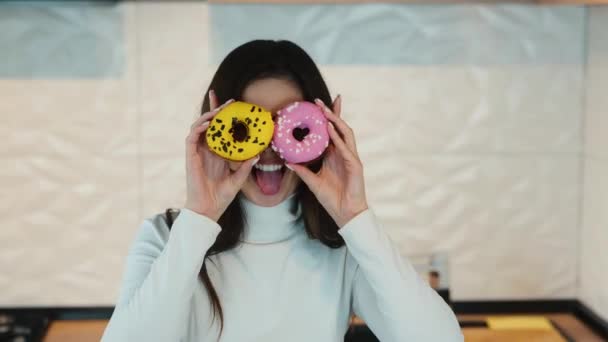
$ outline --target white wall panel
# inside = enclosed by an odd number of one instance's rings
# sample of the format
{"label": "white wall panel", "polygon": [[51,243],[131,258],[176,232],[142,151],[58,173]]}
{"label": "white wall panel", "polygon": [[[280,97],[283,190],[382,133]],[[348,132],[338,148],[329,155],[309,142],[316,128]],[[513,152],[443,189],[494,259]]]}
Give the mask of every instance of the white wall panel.
{"label": "white wall panel", "polygon": [[[470,67],[466,65],[458,66],[323,66],[322,70],[334,95],[339,93],[343,95],[344,114],[352,120],[362,134],[378,139],[387,138],[388,149],[394,148],[405,154],[463,153],[560,154],[574,155],[580,152],[581,145],[582,81],[582,66],[567,65]],[[387,147],[380,142],[377,146]]]}
{"label": "white wall panel", "polygon": [[141,78],[140,88],[141,94],[140,102],[142,110],[142,155],[182,156],[185,138],[189,131],[190,125],[199,114],[204,94],[217,66],[211,65],[208,57],[211,44],[208,35],[208,25],[207,4],[203,2],[142,2],[138,7],[140,50],[138,55]]}
{"label": "white wall panel", "polygon": [[0,214],[3,223],[0,232],[0,287],[4,290],[0,299],[0,306],[41,305],[98,305],[110,303],[114,301],[128,246],[139,223],[137,175],[137,167],[135,158],[115,158],[83,155],[72,159],[40,156],[4,158],[0,170],[3,192],[0,202]]}
{"label": "white wall panel", "polygon": [[0,157],[33,156],[41,156],[72,159],[90,155],[102,155],[110,157],[129,157],[134,158],[137,154],[137,133],[138,129],[135,80],[132,74],[126,74],[124,78],[119,80],[110,79],[101,81],[81,80],[52,81],[42,80],[12,80],[0,79],[0,111],[5,118],[0,126],[0,135],[5,138],[0,150]]}
{"label": "white wall panel", "polygon": [[181,208],[185,203],[186,186],[185,179],[186,175],[185,170],[185,158],[180,154],[173,156],[149,156],[144,157],[142,161],[144,166],[142,172],[142,180],[144,185],[142,191],[142,200],[143,212],[149,215],[160,212],[164,212],[166,208]]}
{"label": "white wall panel", "polygon": [[608,100],[606,94],[608,87],[608,39],[606,35],[608,31],[608,7],[591,7],[589,15],[588,32],[588,63],[586,72],[587,78],[587,89],[585,121],[586,123],[584,173],[583,217],[581,230],[580,263],[580,287],[579,295],[585,304],[606,320],[608,320],[608,161]]}
{"label": "white wall panel", "polygon": [[608,236],[608,161],[591,158],[587,158],[585,165],[585,189],[583,216],[580,275],[580,297],[585,304],[605,319],[608,319],[608,256],[607,252]]}
{"label": "white wall panel", "polygon": [[[384,219],[392,236],[405,254],[417,254],[444,251],[450,252],[451,276],[453,295],[458,299],[568,298],[575,294],[576,282],[576,246],[578,209],[572,206],[578,199],[578,186],[571,180],[578,176],[577,158],[480,156],[473,155],[401,157],[399,169],[368,172],[368,187],[372,204]],[[391,197],[382,192],[389,184],[393,187]],[[402,180],[394,183],[387,175],[394,175]],[[369,156],[368,161],[380,163]]]}

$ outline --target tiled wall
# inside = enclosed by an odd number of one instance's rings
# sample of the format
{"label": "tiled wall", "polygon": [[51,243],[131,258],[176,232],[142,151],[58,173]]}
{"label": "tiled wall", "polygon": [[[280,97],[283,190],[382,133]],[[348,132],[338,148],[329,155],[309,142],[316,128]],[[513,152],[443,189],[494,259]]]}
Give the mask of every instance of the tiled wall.
{"label": "tiled wall", "polygon": [[[29,16],[50,16],[42,22],[79,32],[84,25],[99,26],[99,41],[115,43],[112,65],[99,73],[76,73],[64,64],[62,73],[27,72],[36,61],[21,61],[25,75],[5,74],[0,79],[1,136],[6,137],[1,152],[0,184],[5,195],[0,199],[0,288],[4,289],[0,305],[111,305],[116,298],[126,252],[142,219],[172,206],[182,206],[185,192],[183,142],[207,86],[222,56],[235,46],[251,38],[287,38],[299,43],[317,60],[334,96],[342,93],[344,117],[355,130],[364,165],[370,202],[405,255],[449,251],[452,292],[455,300],[541,298],[568,298],[576,296],[581,182],[585,9],[580,7],[470,6],[370,5],[293,8],[275,6],[260,8],[190,2],[128,2],[99,9],[85,17],[65,15],[56,7]],[[45,29],[1,30],[0,44],[21,46],[21,55],[58,53],[58,49],[36,51],[46,45],[28,43]],[[89,56],[68,39],[54,44],[74,52],[61,57],[69,59]],[[345,18],[342,24],[335,23],[335,17]],[[323,36],[334,25],[342,25]]]}
{"label": "tiled wall", "polygon": [[584,193],[582,210],[583,218],[581,230],[580,261],[580,296],[584,303],[608,321],[608,98],[606,94],[608,87],[608,23],[608,7],[591,7],[589,13],[588,39],[589,53],[589,60],[586,72],[587,94],[586,98],[584,166]]}

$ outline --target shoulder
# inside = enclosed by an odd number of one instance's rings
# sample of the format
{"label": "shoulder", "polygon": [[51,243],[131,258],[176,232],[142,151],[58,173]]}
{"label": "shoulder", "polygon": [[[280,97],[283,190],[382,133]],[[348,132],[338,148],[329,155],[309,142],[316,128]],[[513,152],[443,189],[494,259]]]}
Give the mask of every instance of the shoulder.
{"label": "shoulder", "polygon": [[145,218],[144,218],[137,232],[135,240],[135,244],[138,245],[144,244],[153,246],[162,249],[169,239],[170,231],[172,222],[176,219],[179,214],[179,210],[172,210],[153,214]]}

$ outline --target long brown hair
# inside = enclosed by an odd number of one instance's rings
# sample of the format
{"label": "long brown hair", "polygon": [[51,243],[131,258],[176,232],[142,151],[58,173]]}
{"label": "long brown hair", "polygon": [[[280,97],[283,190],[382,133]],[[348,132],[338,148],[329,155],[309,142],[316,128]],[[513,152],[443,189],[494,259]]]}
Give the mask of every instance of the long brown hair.
{"label": "long brown hair", "polygon": [[[319,70],[312,59],[302,48],[290,41],[253,40],[236,48],[228,54],[219,66],[205,94],[201,109],[201,115],[210,110],[208,93],[210,89],[214,90],[220,104],[232,98],[240,100],[245,89],[252,81],[264,78],[284,78],[292,81],[299,86],[306,101],[312,101],[317,97],[329,105],[331,102],[331,96]],[[296,188],[296,200],[291,210],[294,215],[300,203],[302,208],[301,213],[297,220],[303,220],[308,237],[319,241],[330,248],[338,248],[344,245],[344,240],[337,232],[339,228],[303,181]],[[210,247],[205,256],[205,262],[211,256],[236,247],[243,232],[245,221],[244,212],[238,194],[218,220],[221,230],[214,244]],[[220,336],[223,330],[224,322],[222,307],[216,291],[210,279],[204,262],[198,275],[206,288],[213,309],[213,320],[219,315],[220,323]],[[169,207],[165,213],[169,227],[173,224],[175,211]],[[316,173],[322,165],[322,159],[309,164],[308,168]]]}

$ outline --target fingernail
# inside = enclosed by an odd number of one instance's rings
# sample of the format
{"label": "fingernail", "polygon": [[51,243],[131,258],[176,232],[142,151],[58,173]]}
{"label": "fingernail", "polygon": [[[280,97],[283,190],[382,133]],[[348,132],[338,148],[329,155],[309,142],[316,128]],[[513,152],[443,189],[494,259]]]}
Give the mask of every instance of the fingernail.
{"label": "fingernail", "polygon": [[257,164],[260,159],[260,156],[258,155],[252,165],[253,165]]}
{"label": "fingernail", "polygon": [[337,97],[337,99],[341,99],[341,94],[338,94]]}
{"label": "fingernail", "polygon": [[292,171],[293,171],[293,169],[289,164],[285,164],[286,167]]}
{"label": "fingernail", "polygon": [[210,89],[212,90],[209,90],[209,96],[211,99],[211,95],[214,94],[214,90]]}
{"label": "fingernail", "polygon": [[331,127],[329,128],[334,129],[335,128],[332,122],[328,122],[328,127]]}

